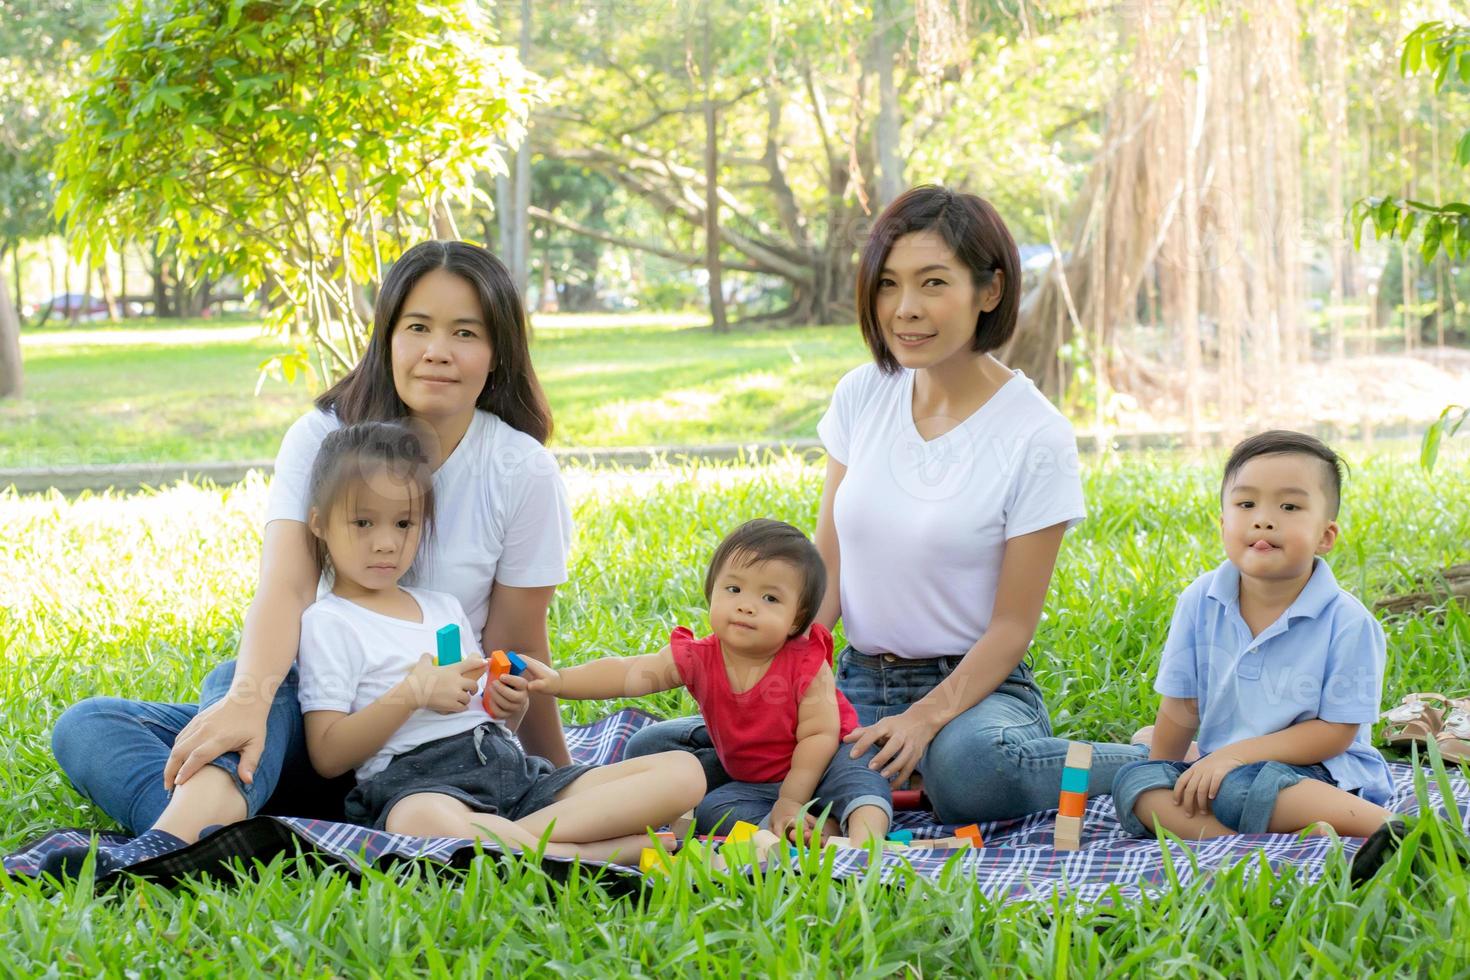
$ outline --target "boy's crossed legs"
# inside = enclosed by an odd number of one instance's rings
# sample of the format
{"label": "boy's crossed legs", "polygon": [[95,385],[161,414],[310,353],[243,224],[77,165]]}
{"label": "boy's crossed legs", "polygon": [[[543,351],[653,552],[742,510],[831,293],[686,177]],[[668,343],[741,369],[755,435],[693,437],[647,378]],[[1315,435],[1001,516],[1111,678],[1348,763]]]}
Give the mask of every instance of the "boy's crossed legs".
{"label": "boy's crossed legs", "polygon": [[1294,833],[1310,828],[1316,833],[1335,832],[1344,836],[1367,837],[1392,817],[1390,811],[1335,786],[1322,766],[1300,767],[1277,762],[1254,763],[1236,768],[1225,776],[1207,812],[1175,800],[1174,785],[1189,765],[1179,762],[1153,760],[1132,764],[1119,771],[1113,794],[1120,824],[1135,836],[1152,836],[1156,824],[1183,839],[1200,839],[1245,833]]}

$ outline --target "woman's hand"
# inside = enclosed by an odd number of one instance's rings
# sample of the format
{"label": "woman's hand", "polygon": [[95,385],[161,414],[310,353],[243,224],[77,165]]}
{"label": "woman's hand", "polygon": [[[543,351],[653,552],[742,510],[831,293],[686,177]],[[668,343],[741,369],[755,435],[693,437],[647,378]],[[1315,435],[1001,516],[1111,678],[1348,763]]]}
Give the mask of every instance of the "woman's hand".
{"label": "woman's hand", "polygon": [[424,653],[405,681],[407,695],[416,707],[430,709],[442,714],[458,713],[468,707],[479,687],[479,679],[486,671],[489,663],[482,658],[474,657],[440,667],[432,655]]}
{"label": "woman's hand", "polygon": [[899,715],[886,717],[869,726],[856,728],[845,737],[844,742],[852,745],[851,758],[861,757],[874,743],[882,746],[869,765],[870,769],[879,770],[895,789],[903,787],[941,726],[934,724],[916,704]]}
{"label": "woman's hand", "polygon": [[177,737],[166,764],[163,775],[165,789],[170,792],[219,756],[237,751],[240,757],[237,771],[243,783],[250,785],[265,744],[267,721],[271,699],[260,697],[245,699],[228,695],[199,712],[184,728]]}

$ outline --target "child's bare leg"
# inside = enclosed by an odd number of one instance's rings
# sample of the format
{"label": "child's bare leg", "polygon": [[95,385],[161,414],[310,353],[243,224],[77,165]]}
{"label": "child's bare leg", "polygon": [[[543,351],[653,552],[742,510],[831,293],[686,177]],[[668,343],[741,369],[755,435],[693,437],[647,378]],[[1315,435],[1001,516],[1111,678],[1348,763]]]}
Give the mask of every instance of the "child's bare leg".
{"label": "child's bare leg", "polygon": [[563,790],[554,803],[517,821],[518,826],[539,837],[551,826],[551,842],[583,844],[641,835],[649,828],[669,823],[702,801],[705,788],[704,772],[697,758],[686,752],[667,752],[628,760],[586,772]]}
{"label": "child's bare leg", "polygon": [[1153,789],[1140,794],[1134,805],[1134,813],[1146,828],[1153,828],[1156,823],[1182,839],[1193,840],[1230,835],[1238,833],[1219,822],[1211,813],[1200,813],[1190,816],[1181,805],[1174,800],[1173,791],[1169,789]]}
{"label": "child's bare leg", "polygon": [[161,830],[188,842],[196,841],[204,827],[216,824],[228,824],[244,820],[248,813],[245,799],[228,771],[213,765],[205,765],[186,782],[177,785],[167,806],[154,824],[154,829]]}
{"label": "child's bare leg", "polygon": [[869,840],[883,841],[886,837],[889,827],[888,814],[879,806],[865,805],[856,808],[849,815],[847,821],[847,835],[853,847],[864,847]]}
{"label": "child's bare leg", "polygon": [[[518,824],[500,816],[473,810],[460,800],[444,794],[421,793],[402,798],[389,812],[385,825],[388,832],[418,836],[489,840],[504,844],[514,850],[533,850],[540,844],[540,837]],[[619,860],[635,866],[643,848],[650,845],[645,833],[586,843],[565,843],[547,842],[545,854],[605,861]]]}
{"label": "child's bare leg", "polygon": [[1390,811],[1325,782],[1314,779],[1305,779],[1279,792],[1268,826],[1271,833],[1289,833],[1302,830],[1320,822],[1328,825],[1339,834],[1357,837],[1368,837],[1392,817]]}

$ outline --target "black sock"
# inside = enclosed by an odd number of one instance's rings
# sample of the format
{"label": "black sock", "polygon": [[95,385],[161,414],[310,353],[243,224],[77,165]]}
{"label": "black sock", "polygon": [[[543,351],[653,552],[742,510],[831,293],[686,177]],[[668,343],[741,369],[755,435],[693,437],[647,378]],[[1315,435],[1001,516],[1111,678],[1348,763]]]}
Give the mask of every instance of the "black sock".
{"label": "black sock", "polygon": [[[100,878],[155,857],[186,847],[186,842],[164,831],[153,829],[127,843],[116,845],[99,843],[96,850],[95,875]],[[91,848],[88,844],[59,848],[46,855],[41,863],[40,872],[60,879],[77,877]]]}

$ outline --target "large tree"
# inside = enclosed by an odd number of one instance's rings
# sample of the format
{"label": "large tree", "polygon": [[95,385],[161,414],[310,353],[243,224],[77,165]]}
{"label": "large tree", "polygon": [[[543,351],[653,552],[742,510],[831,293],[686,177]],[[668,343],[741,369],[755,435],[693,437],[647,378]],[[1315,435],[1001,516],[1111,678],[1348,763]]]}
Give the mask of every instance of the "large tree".
{"label": "large tree", "polygon": [[[78,231],[80,246],[99,249],[121,236],[163,242],[210,274],[234,274],[275,297],[277,323],[302,329],[327,377],[350,367],[362,353],[370,297],[387,263],[419,238],[454,234],[447,201],[473,195],[477,173],[503,169],[502,148],[518,140],[535,86],[511,52],[493,45],[487,13],[478,2],[374,0],[129,0],[94,59],[87,85],[71,105],[69,136],[58,156],[62,207]],[[298,367],[309,355],[303,346],[290,356]]]}

